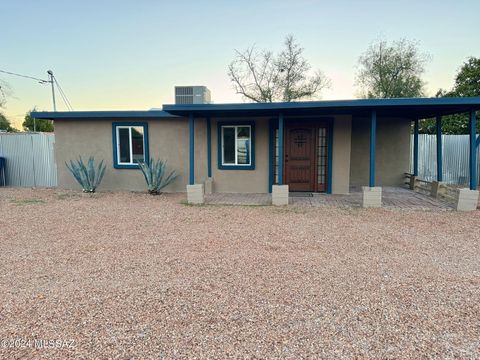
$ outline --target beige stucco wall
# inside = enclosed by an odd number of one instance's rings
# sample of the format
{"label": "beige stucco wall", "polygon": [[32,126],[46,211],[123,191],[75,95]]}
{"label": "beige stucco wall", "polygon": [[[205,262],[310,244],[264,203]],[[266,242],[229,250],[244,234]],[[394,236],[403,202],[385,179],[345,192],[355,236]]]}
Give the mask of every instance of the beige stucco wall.
{"label": "beige stucco wall", "polygon": [[[269,125],[268,118],[259,118],[255,119],[255,170],[222,170],[218,169],[218,145],[217,123],[220,121],[230,122],[234,123],[236,121],[231,119],[214,118],[212,121],[212,166],[213,188],[215,192],[259,193],[264,193],[268,192],[268,177],[269,171],[268,167],[269,163],[268,158],[269,153],[268,148]],[[244,121],[247,119],[239,119]]]}
{"label": "beige stucco wall", "polygon": [[[140,170],[134,169],[114,169],[113,164],[112,131],[112,123],[123,120],[62,120],[55,123],[56,146],[55,146],[58,169],[58,181],[60,187],[77,189],[78,185],[66,167],[65,162],[80,156],[87,159],[91,154],[98,160],[104,159],[107,166],[106,173],[99,190],[145,190],[144,178]],[[232,121],[228,119],[212,119],[211,127],[212,135],[212,173],[214,181],[214,191],[221,192],[252,192],[257,193],[268,192],[268,119],[257,119],[255,127],[255,170],[219,170],[217,164],[217,121]],[[176,171],[179,176],[175,182],[167,187],[164,191],[185,191],[189,174],[189,140],[188,119],[175,119],[148,120],[149,134],[149,151],[151,157],[167,160],[169,166]],[[195,183],[203,183],[207,177],[207,128],[205,119],[197,118],[195,122]],[[135,119],[126,119],[125,122],[137,121]]]}
{"label": "beige stucco wall", "polygon": [[[112,126],[112,122],[121,120],[114,120],[64,120],[55,122],[55,150],[57,162],[58,182],[60,187],[78,189],[78,185],[73,178],[65,165],[65,161],[78,158],[80,154],[84,159],[92,155],[98,160],[104,159],[107,166],[105,176],[98,190],[114,190],[118,189],[133,190],[145,190],[145,181],[140,170],[136,169],[113,169]],[[168,186],[164,191],[185,191],[188,180],[188,119],[170,119],[152,120],[148,121],[149,131],[149,149],[151,157],[167,160],[169,167],[175,170],[179,176],[176,181]],[[199,178],[206,178],[206,144],[198,140],[195,145],[196,160],[197,166],[195,175]],[[199,118],[196,123],[196,139],[204,138],[206,130],[205,120]],[[123,121],[138,121],[135,119],[129,119]]]}
{"label": "beige stucco wall", "polygon": [[[217,121],[235,121],[227,119],[212,119],[212,172],[215,192],[263,193],[268,191],[268,163],[269,125],[268,118],[257,118],[255,122],[255,161],[256,165],[255,170],[219,170],[217,163],[218,158],[217,137]],[[335,116],[333,133],[332,184],[332,193],[343,194],[349,192],[350,174],[351,130],[351,115]]]}
{"label": "beige stucco wall", "polygon": [[[410,160],[410,128],[411,122],[407,119],[395,119],[377,118],[377,125],[376,148],[376,186],[391,186],[402,185],[404,180],[404,172],[408,172]],[[351,186],[368,186],[369,168],[370,120],[366,118],[354,118],[352,122],[352,135],[351,158],[350,181]]]}
{"label": "beige stucco wall", "polygon": [[[138,169],[113,169],[112,122],[120,120],[63,120],[55,122],[57,168],[60,187],[78,189],[78,185],[65,166],[65,161],[76,158],[80,155],[85,158],[92,155],[98,160],[104,159],[107,166],[106,174],[99,190],[145,190],[144,177]],[[368,184],[369,128],[368,119],[353,119],[349,116],[336,116],[334,121],[333,148],[332,189],[333,193],[348,193],[350,185],[356,186]],[[212,137],[212,167],[213,187],[215,192],[263,193],[268,192],[269,155],[268,146],[269,127],[268,118],[255,118],[255,170],[218,170],[217,121],[236,121],[231,119],[214,118],[211,125]],[[165,191],[185,191],[188,180],[189,154],[188,143],[189,139],[188,120],[184,118],[149,120],[149,146],[150,156],[167,160],[170,167],[176,171],[179,176],[176,181],[165,189]],[[402,174],[409,168],[409,121],[378,119],[377,140],[377,185],[392,185],[401,184],[403,180]],[[195,183],[202,183],[207,177],[207,160],[206,123],[205,119],[195,119]],[[123,121],[136,121],[136,119],[127,119]]]}
{"label": "beige stucco wall", "polygon": [[343,116],[336,116],[334,120],[333,129],[332,172],[332,194],[345,194],[349,192],[350,178],[351,141],[351,133],[352,119],[350,115]]}

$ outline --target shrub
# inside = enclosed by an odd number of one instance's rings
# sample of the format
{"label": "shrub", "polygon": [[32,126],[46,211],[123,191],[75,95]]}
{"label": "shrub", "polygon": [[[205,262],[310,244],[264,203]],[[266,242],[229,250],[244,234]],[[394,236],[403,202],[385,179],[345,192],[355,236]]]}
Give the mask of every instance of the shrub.
{"label": "shrub", "polygon": [[66,162],[66,166],[80,185],[85,193],[94,193],[96,189],[101,182],[105,173],[106,167],[103,160],[98,165],[97,169],[95,169],[94,161],[94,157],[90,156],[86,165],[80,156],[76,162],[70,160],[70,165]]}
{"label": "shrub", "polygon": [[167,165],[166,161],[159,160],[155,161],[153,158],[146,162],[139,162],[139,166],[146,180],[148,193],[155,195],[160,194],[162,189],[172,182],[177,178],[177,174],[173,170],[167,174]]}

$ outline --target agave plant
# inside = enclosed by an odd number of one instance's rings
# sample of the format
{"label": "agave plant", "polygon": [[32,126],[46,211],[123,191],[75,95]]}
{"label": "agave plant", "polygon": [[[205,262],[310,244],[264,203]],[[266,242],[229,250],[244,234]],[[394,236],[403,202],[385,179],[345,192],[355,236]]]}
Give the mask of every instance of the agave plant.
{"label": "agave plant", "polygon": [[138,163],[141,170],[146,180],[148,193],[155,195],[160,194],[161,190],[176,179],[177,175],[174,171],[167,173],[167,165],[166,161],[159,160],[155,161],[152,157],[149,161],[145,162],[142,161]]}
{"label": "agave plant", "polygon": [[102,180],[105,173],[106,168],[103,159],[95,170],[95,161],[93,156],[90,156],[86,165],[80,156],[76,162],[70,159],[70,165],[66,162],[66,166],[80,185],[85,193],[94,193],[96,189],[99,185]]}

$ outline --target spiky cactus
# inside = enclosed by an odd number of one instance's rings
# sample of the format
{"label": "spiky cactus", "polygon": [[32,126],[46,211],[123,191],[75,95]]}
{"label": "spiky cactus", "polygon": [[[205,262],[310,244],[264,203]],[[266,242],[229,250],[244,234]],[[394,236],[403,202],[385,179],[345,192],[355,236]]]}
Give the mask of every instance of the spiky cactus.
{"label": "spiky cactus", "polygon": [[86,165],[83,161],[81,157],[77,161],[70,160],[70,166],[66,161],[65,163],[67,167],[79,184],[81,185],[83,192],[88,193],[94,193],[101,182],[105,173],[106,167],[103,160],[101,160],[97,168],[95,168],[95,161],[92,155],[88,160]]}
{"label": "spiky cactus", "polygon": [[167,173],[167,162],[160,160],[155,161],[152,157],[149,161],[145,162],[142,161],[138,163],[141,170],[143,174],[147,184],[147,190],[149,194],[155,195],[160,194],[162,189],[172,182],[178,177],[174,170]]}

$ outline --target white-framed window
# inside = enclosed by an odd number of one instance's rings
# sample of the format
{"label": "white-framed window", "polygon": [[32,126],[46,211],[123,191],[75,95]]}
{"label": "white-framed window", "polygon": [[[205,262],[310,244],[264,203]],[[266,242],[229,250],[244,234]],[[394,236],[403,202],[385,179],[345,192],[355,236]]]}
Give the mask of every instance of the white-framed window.
{"label": "white-framed window", "polygon": [[148,150],[147,148],[148,144],[147,125],[142,123],[124,123],[114,123],[114,141],[115,161],[114,166],[120,168],[138,167],[138,162],[148,160]]}
{"label": "white-framed window", "polygon": [[244,167],[252,166],[252,125],[221,125],[222,160],[221,165],[226,167],[229,166],[246,166]]}

